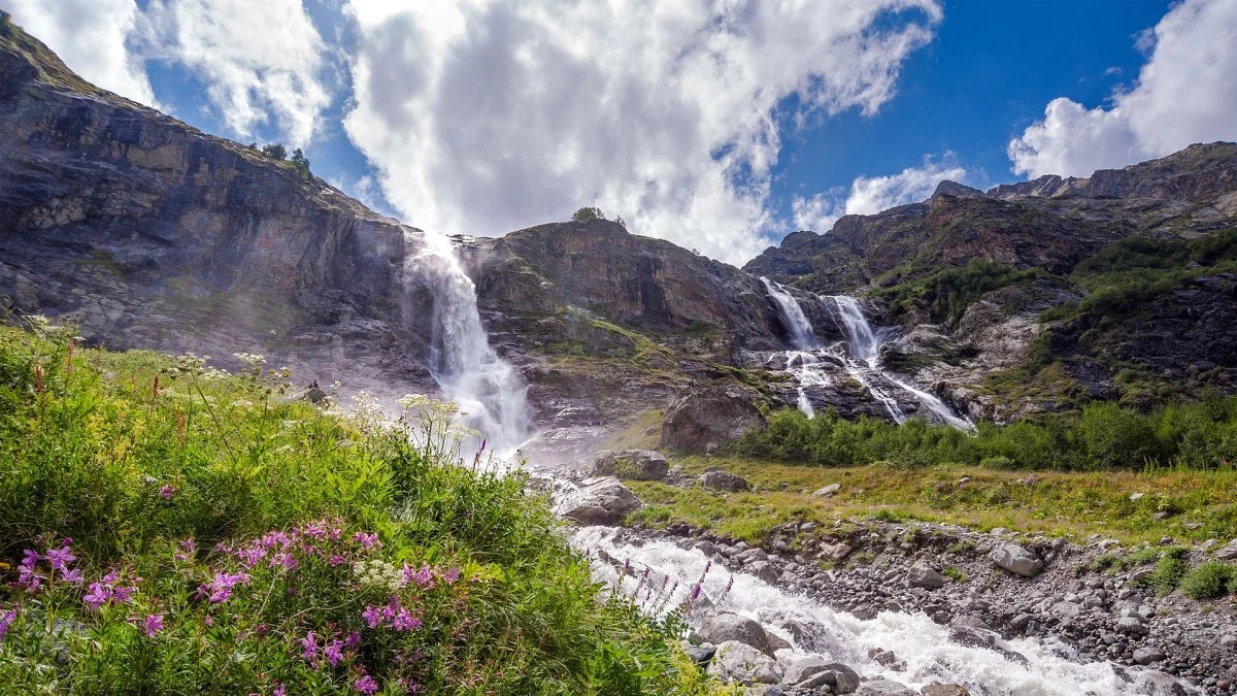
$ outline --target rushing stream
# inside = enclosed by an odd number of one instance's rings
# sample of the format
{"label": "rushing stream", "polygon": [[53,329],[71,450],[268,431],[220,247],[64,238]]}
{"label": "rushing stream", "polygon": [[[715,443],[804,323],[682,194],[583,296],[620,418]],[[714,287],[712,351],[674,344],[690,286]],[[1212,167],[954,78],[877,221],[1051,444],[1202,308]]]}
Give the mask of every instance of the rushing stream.
{"label": "rushing stream", "polygon": [[[751,617],[794,644],[782,625],[792,621],[811,627],[812,651],[849,665],[868,676],[880,675],[917,687],[936,681],[964,684],[973,694],[991,696],[1117,696],[1125,694],[1161,694],[1147,681],[1158,675],[1131,669],[1121,673],[1111,663],[1078,663],[1066,646],[1025,639],[1001,644],[1007,652],[963,645],[925,615],[887,612],[868,622],[778,589],[751,575],[729,572],[714,565],[700,552],[655,539],[637,544],[616,541],[614,528],[590,527],[575,532],[572,545],[590,554],[597,579],[628,595],[638,591],[635,575],[647,569],[650,577],[634,600],[650,613],[663,613],[685,601],[702,576],[701,594],[721,608]],[[434,329],[430,367],[444,394],[459,403],[473,425],[501,452],[513,450],[529,436],[530,424],[526,387],[516,370],[492,349],[478,312],[474,285],[462,268],[449,238],[428,233],[423,251],[408,260],[407,272],[425,279],[434,294]],[[885,395],[885,389],[909,392],[943,420],[958,427],[970,425],[953,414],[940,401],[879,369],[880,341],[853,298],[831,298],[847,342],[842,346],[822,347],[808,319],[793,296],[775,283],[765,281],[771,296],[778,302],[791,328],[794,350],[788,352],[788,366],[801,384],[801,408],[812,409],[803,388],[828,377],[820,367],[822,354],[842,360],[850,374],[865,384],[897,420],[905,417],[895,400]],[[867,657],[871,648],[891,649],[907,665],[897,673]],[[625,576],[603,558],[628,560],[635,572]],[[668,588],[660,599],[654,598],[649,586]],[[1009,657],[1012,651],[1024,657],[1025,661]],[[575,488],[566,480],[560,482],[565,489]]]}

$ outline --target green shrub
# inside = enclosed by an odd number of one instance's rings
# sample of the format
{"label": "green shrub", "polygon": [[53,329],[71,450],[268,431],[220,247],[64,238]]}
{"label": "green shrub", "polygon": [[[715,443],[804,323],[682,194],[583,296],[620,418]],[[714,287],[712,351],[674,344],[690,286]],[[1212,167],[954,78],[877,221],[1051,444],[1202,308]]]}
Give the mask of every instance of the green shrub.
{"label": "green shrub", "polygon": [[1211,560],[1187,572],[1181,580],[1181,587],[1183,594],[1194,599],[1212,599],[1220,597],[1228,592],[1228,586],[1234,577],[1233,567]]}
{"label": "green shrub", "polygon": [[312,175],[310,169],[310,161],[304,154],[301,148],[296,148],[290,159],[290,163],[303,179],[307,180],[311,179]]}
{"label": "green shrub", "polygon": [[1048,277],[1046,273],[1037,269],[1019,271],[991,261],[974,260],[964,267],[945,268],[920,279],[901,284],[891,288],[876,291],[875,295],[886,298],[889,302],[891,311],[898,315],[913,315],[918,310],[926,311],[934,322],[956,322],[970,305],[988,292],[1020,283],[1028,283],[1038,278]]}
{"label": "green shrub", "polygon": [[582,207],[573,214],[572,219],[575,222],[588,222],[607,219],[599,207]]}
{"label": "green shrub", "polygon": [[261,151],[264,156],[281,161],[287,159],[287,152],[285,147],[279,143],[272,143],[264,146]]}
{"label": "green shrub", "polygon": [[1148,585],[1155,589],[1159,595],[1168,595],[1174,591],[1187,571],[1187,563],[1180,557],[1184,554],[1174,551],[1166,551],[1162,555],[1146,581]]}

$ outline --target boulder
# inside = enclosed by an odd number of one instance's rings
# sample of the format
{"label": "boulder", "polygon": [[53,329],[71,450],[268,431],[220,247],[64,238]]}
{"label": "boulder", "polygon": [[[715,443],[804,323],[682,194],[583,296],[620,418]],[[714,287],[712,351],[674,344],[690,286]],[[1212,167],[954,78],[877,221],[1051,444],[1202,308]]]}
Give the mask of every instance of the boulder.
{"label": "boulder", "polygon": [[720,470],[711,470],[705,472],[699,479],[702,486],[706,488],[731,492],[738,492],[750,490],[750,484],[742,477],[726,471]]}
{"label": "boulder", "polygon": [[997,543],[989,555],[990,559],[998,566],[1008,571],[1024,577],[1034,577],[1043,571],[1044,563],[1038,556],[1031,551],[1019,545],[1007,542]]}
{"label": "boulder", "polygon": [[923,688],[921,691],[922,696],[970,696],[970,691],[960,685],[933,683]]}
{"label": "boulder", "polygon": [[841,487],[842,484],[834,483],[823,487],[811,494],[811,497],[831,497],[837,494]]}
{"label": "boulder", "polygon": [[735,682],[746,685],[757,684],[778,684],[782,677],[782,668],[776,661],[753,647],[737,641],[728,641],[718,645],[713,661],[707,669],[708,674],[726,682]]}
{"label": "boulder", "polygon": [[782,573],[781,569],[776,565],[767,561],[757,561],[752,563],[744,568],[745,572],[755,576],[765,582],[771,584],[775,582],[781,577]]}
{"label": "boulder", "polygon": [[1217,559],[1224,560],[1230,560],[1237,559],[1237,539],[1233,539],[1223,547],[1216,551],[1215,555]]}
{"label": "boulder", "polygon": [[916,563],[910,570],[907,575],[907,580],[910,586],[932,590],[938,589],[944,586],[945,580],[938,572],[924,564]]}
{"label": "boulder", "polygon": [[773,654],[767,634],[759,623],[751,619],[729,612],[719,612],[709,617],[696,633],[700,641],[712,643],[719,646],[727,642],[738,642],[754,648],[766,654]]}
{"label": "boulder", "polygon": [[827,670],[830,663],[823,657],[815,655],[810,656],[796,660],[786,667],[782,684],[794,686],[819,673]]}
{"label": "boulder", "polygon": [[849,554],[853,552],[854,548],[845,542],[839,542],[835,544],[828,544],[826,543],[821,545],[821,554],[830,560],[839,561],[845,559]]}
{"label": "boulder", "polygon": [[854,693],[860,684],[860,677],[854,670],[844,664],[836,663],[831,663],[826,665],[820,670],[795,685],[798,690],[811,690],[826,686],[835,694],[845,694]]}
{"label": "boulder", "polygon": [[855,692],[856,696],[920,696],[909,688],[902,684],[891,680],[883,679],[875,679],[862,684]]}
{"label": "boulder", "polygon": [[586,480],[581,488],[568,495],[559,506],[560,513],[565,517],[586,525],[613,525],[618,523],[628,514],[641,508],[642,504],[636,496],[616,478],[612,477]]}
{"label": "boulder", "polygon": [[614,476],[621,480],[662,481],[668,473],[669,467],[666,458],[658,452],[649,450],[614,450],[601,452],[595,459],[592,472],[594,476]]}
{"label": "boulder", "polygon": [[674,401],[666,412],[661,435],[661,446],[673,450],[696,453],[707,453],[714,447],[736,440],[748,432],[767,428],[767,421],[755,405],[760,399],[759,395],[736,384],[708,387],[692,392]]}
{"label": "boulder", "polygon": [[1155,648],[1147,647],[1142,647],[1134,649],[1133,656],[1134,661],[1142,665],[1147,665],[1164,660],[1166,657],[1165,653]]}
{"label": "boulder", "polygon": [[693,663],[703,667],[707,666],[714,656],[716,652],[716,647],[712,644],[707,642],[696,645],[684,642],[682,647],[684,652]]}

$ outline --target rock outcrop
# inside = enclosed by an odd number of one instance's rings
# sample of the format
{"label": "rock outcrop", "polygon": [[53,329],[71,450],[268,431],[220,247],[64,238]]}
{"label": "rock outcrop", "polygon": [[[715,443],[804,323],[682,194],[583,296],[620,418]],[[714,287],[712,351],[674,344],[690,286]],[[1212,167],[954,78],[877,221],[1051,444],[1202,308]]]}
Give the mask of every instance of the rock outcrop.
{"label": "rock outcrop", "polygon": [[767,421],[756,406],[759,397],[748,390],[735,385],[720,385],[694,391],[676,400],[666,412],[661,437],[662,446],[668,449],[686,452],[705,453],[716,447],[738,439],[749,431],[765,427]]}

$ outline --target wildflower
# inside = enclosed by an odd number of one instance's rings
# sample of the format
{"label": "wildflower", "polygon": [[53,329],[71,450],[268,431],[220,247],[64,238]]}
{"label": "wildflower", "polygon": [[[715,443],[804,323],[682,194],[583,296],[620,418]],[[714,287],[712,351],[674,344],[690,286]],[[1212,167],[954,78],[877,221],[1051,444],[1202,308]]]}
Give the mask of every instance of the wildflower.
{"label": "wildflower", "polygon": [[343,641],[337,639],[325,646],[323,653],[325,658],[333,669],[341,662],[344,658],[343,649],[344,645]]}
{"label": "wildflower", "polygon": [[53,570],[65,570],[76,558],[73,554],[67,543],[59,549],[48,549],[45,557],[49,562]]}
{"label": "wildflower", "polygon": [[286,687],[281,682],[272,692],[272,696],[286,696]]}
{"label": "wildflower", "polygon": [[385,622],[385,614],[381,608],[372,605],[368,605],[363,613],[362,611],[362,616],[366,622],[367,626],[372,629],[379,627]]}
{"label": "wildflower", "polygon": [[452,567],[442,575],[444,581],[448,584],[452,584],[458,580],[460,576],[460,571],[458,567]]}
{"label": "wildflower", "polygon": [[16,584],[31,592],[37,592],[42,585],[42,576],[35,572],[32,567],[23,564],[19,568],[19,578]]}
{"label": "wildflower", "polygon": [[174,555],[174,560],[179,561],[186,561],[190,560],[194,557],[197,548],[196,543],[191,537],[178,543],[178,550]]}
{"label": "wildflower", "polygon": [[17,615],[16,610],[10,610],[0,615],[0,642],[3,642],[9,628],[15,620]]}
{"label": "wildflower", "polygon": [[33,570],[41,558],[40,554],[31,549],[23,549],[23,560],[18,564],[22,567]]}
{"label": "wildflower", "polygon": [[345,646],[349,649],[356,649],[360,644],[362,640],[361,635],[356,632],[351,632],[345,639]]}
{"label": "wildflower", "polygon": [[73,584],[77,584],[83,582],[84,579],[80,570],[76,569],[66,569],[61,576],[61,581]]}
{"label": "wildflower", "polygon": [[285,569],[289,571],[295,570],[299,564],[298,560],[290,553],[284,551],[273,556],[270,561],[271,568],[282,566]]}
{"label": "wildflower", "polygon": [[231,596],[232,588],[239,584],[249,585],[250,576],[245,572],[229,573],[216,573],[213,580],[200,586],[199,591],[201,595],[207,596],[210,603],[215,604],[227,601]]}
{"label": "wildflower", "polygon": [[406,582],[412,582],[421,587],[429,589],[434,586],[433,574],[431,569],[428,564],[424,564],[419,571],[413,571],[410,567],[405,567],[404,573]]}
{"label": "wildflower", "polygon": [[110,601],[113,593],[110,585],[95,582],[89,584],[87,593],[83,598],[83,603],[93,610],[97,610],[104,604]]}
{"label": "wildflower", "polygon": [[691,596],[691,602],[697,600],[702,590],[702,585],[698,582],[694,587]]}
{"label": "wildflower", "polygon": [[166,501],[171,501],[177,492],[177,488],[170,484],[164,484],[159,490],[159,495]]}
{"label": "wildflower", "polygon": [[142,622],[141,631],[146,637],[153,639],[159,631],[163,629],[163,614],[151,614],[146,616]]}
{"label": "wildflower", "polygon": [[118,604],[126,604],[131,601],[131,595],[136,592],[137,587],[129,586],[118,586],[114,588],[112,597],[114,602]]}
{"label": "wildflower", "polygon": [[359,692],[368,696],[377,692],[379,687],[375,680],[367,674],[362,674],[359,678],[354,681],[354,688]]}
{"label": "wildflower", "polygon": [[366,550],[370,550],[374,548],[381,548],[381,543],[378,539],[378,535],[374,533],[356,532],[353,537],[354,541],[361,544]]}
{"label": "wildflower", "polygon": [[395,613],[391,620],[392,628],[398,632],[412,631],[419,627],[422,623],[420,619],[414,617],[407,609],[400,607]]}
{"label": "wildflower", "polygon": [[299,642],[303,647],[302,658],[311,663],[316,663],[318,646],[316,633],[311,631]]}

